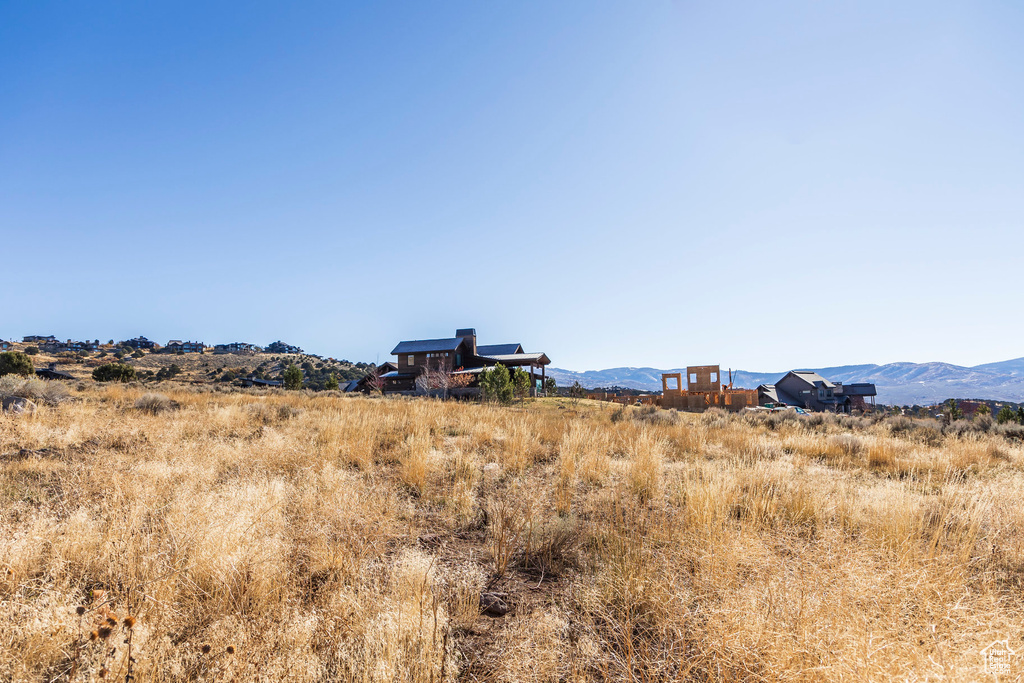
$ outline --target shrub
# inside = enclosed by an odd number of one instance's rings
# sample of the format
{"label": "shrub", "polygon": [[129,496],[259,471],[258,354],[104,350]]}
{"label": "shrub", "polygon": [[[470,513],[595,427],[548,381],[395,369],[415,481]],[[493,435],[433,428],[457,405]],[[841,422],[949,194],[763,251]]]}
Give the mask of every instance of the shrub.
{"label": "shrub", "polygon": [[95,381],[102,382],[118,381],[119,382],[127,382],[136,379],[136,370],[131,366],[126,364],[116,363],[109,363],[98,367],[92,372],[92,377]]}
{"label": "shrub", "polygon": [[894,435],[910,432],[914,426],[914,422],[911,418],[904,416],[897,416],[895,417],[891,417],[885,420],[884,424],[888,427],[890,432]]}
{"label": "shrub", "polygon": [[34,346],[27,346],[24,351],[25,354],[30,356],[37,355],[39,352],[38,347]]}
{"label": "shrub", "polygon": [[10,374],[14,374],[26,376],[33,374],[34,370],[31,360],[26,354],[13,351],[0,353],[0,376]]}
{"label": "shrub", "polygon": [[978,425],[971,421],[963,419],[950,422],[945,428],[944,433],[948,435],[961,436],[979,431]]}
{"label": "shrub", "polygon": [[17,397],[27,398],[35,402],[50,405],[55,405],[70,399],[67,386],[58,381],[47,381],[33,378],[27,380],[15,375],[7,375],[0,379],[0,398]]}
{"label": "shrub", "polygon": [[1000,435],[1009,440],[1024,441],[1024,425],[1020,424],[1015,421],[1012,421],[1004,424],[998,425],[993,429],[994,433]]}
{"label": "shrub", "polygon": [[847,457],[854,457],[860,454],[864,451],[864,445],[860,438],[851,434],[842,434],[829,437],[829,444],[833,450],[838,452]]}
{"label": "shrub", "polygon": [[679,416],[677,411],[673,410],[664,410],[654,406],[646,406],[633,412],[633,419],[651,424],[663,424],[668,425],[679,423]]}
{"label": "shrub", "polygon": [[179,408],[179,404],[163,394],[157,393],[146,393],[137,399],[134,405],[135,409],[150,413],[155,414]]}
{"label": "shrub", "polygon": [[702,423],[710,427],[721,427],[727,424],[730,419],[730,414],[724,409],[717,407],[710,407],[701,414],[700,419]]}
{"label": "shrub", "polygon": [[181,373],[181,368],[176,364],[172,364],[168,367],[160,368],[155,375],[157,381],[161,381],[172,378]]}

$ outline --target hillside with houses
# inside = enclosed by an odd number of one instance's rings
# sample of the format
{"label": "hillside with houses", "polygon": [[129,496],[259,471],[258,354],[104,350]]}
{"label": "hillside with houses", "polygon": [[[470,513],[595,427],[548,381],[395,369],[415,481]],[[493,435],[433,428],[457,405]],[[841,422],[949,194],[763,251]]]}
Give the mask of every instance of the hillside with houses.
{"label": "hillside with houses", "polygon": [[326,389],[332,376],[341,386],[364,377],[373,365],[306,353],[302,348],[279,340],[266,345],[244,342],[228,342],[209,345],[201,341],[173,339],[162,345],[144,336],[118,341],[59,339],[52,335],[28,335],[17,341],[0,340],[0,351],[17,351],[28,355],[37,373],[44,378],[70,380],[89,380],[97,367],[113,363],[123,364],[133,368],[138,381],[170,381],[189,384],[253,385],[280,386],[284,370],[293,364],[303,371],[303,385],[312,389]]}

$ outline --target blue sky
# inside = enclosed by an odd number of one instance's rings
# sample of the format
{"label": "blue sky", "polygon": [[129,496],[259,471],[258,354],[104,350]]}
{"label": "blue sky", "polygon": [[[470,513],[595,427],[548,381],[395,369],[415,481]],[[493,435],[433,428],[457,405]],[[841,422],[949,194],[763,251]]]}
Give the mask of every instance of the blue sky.
{"label": "blue sky", "polygon": [[322,355],[384,361],[397,339],[450,336],[456,327],[475,326],[482,342],[517,341],[551,356],[556,366],[579,370],[628,365],[665,367],[709,363],[761,370],[903,360],[973,364],[1024,356],[1020,293],[1024,231],[1024,9],[1019,3],[863,2],[695,3],[521,2],[517,3],[0,3],[0,338],[37,333],[79,338],[180,338],[267,343],[280,338]]}

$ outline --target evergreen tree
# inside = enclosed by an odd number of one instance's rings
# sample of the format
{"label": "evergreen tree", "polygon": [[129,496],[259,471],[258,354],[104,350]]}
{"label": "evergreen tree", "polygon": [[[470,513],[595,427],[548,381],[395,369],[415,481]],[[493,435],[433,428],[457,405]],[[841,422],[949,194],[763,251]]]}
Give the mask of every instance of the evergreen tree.
{"label": "evergreen tree", "polygon": [[569,394],[571,401],[574,406],[578,404],[579,401],[586,396],[586,390],[578,381],[574,381],[573,385],[569,388]]}
{"label": "evergreen tree", "polygon": [[283,377],[284,385],[286,389],[296,390],[301,388],[303,380],[303,373],[301,369],[294,364],[290,364],[283,372]]}
{"label": "evergreen tree", "polygon": [[95,368],[92,374],[92,378],[96,381],[101,382],[108,382],[112,381],[127,382],[136,379],[136,373],[135,368],[127,364],[115,363],[110,363]]}
{"label": "evergreen tree", "polygon": [[31,360],[27,354],[14,351],[0,353],[0,376],[8,374],[16,374],[26,376],[33,374],[34,370]]}
{"label": "evergreen tree", "polygon": [[998,413],[996,417],[997,423],[1004,424],[1018,420],[1017,419],[1017,413],[1008,405],[1004,405]]}
{"label": "evergreen tree", "polygon": [[958,405],[956,400],[951,398],[947,400],[944,407],[947,418],[951,422],[957,420],[963,419],[963,414]]}
{"label": "evergreen tree", "polygon": [[339,383],[336,377],[333,372],[328,376],[328,377],[325,383],[325,389],[330,390],[339,390]]}
{"label": "evergreen tree", "polygon": [[493,367],[481,373],[479,382],[485,401],[496,401],[503,404],[511,404],[513,397],[513,389],[508,370],[499,363]]}
{"label": "evergreen tree", "polygon": [[530,379],[529,374],[517,366],[512,372],[511,379],[514,396],[524,402],[530,391]]}

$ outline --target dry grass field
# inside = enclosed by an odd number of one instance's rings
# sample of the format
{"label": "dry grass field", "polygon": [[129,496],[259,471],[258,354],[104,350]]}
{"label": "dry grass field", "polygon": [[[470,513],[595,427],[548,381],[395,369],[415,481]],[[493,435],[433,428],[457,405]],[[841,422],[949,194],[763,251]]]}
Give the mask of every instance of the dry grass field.
{"label": "dry grass field", "polygon": [[[980,650],[997,639],[1024,653],[1024,449],[994,433],[944,434],[932,424],[831,417],[692,415],[545,399],[510,408],[421,400],[389,400],[324,394],[166,391],[167,400],[128,386],[83,386],[31,416],[0,418],[0,681],[101,680],[172,681],[587,681],[949,681],[986,680]],[[503,616],[480,613],[481,595],[509,607]]]}

